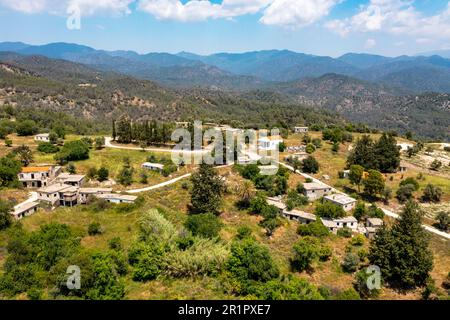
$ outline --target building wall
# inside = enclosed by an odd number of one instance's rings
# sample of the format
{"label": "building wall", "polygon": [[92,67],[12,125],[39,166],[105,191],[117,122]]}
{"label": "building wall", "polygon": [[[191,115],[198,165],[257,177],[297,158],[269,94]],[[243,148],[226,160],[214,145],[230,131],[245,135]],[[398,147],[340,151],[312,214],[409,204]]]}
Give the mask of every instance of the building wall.
{"label": "building wall", "polygon": [[307,196],[309,200],[315,200],[319,199],[324,196],[329,195],[331,192],[331,188],[329,189],[328,189],[310,190],[306,191],[306,196]]}

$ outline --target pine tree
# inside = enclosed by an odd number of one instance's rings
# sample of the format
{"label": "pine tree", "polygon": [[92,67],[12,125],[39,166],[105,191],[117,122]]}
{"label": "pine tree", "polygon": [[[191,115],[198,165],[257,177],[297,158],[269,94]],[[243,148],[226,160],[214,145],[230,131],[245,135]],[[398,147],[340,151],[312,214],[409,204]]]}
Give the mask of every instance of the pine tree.
{"label": "pine tree", "polygon": [[192,175],[191,180],[192,185],[191,194],[191,209],[192,213],[211,213],[218,214],[222,200],[222,195],[224,188],[223,182],[220,177],[214,169],[212,165],[201,164],[198,171]]}
{"label": "pine tree", "polygon": [[362,138],[358,140],[355,147],[352,151],[347,160],[347,166],[349,167],[352,165],[359,165],[366,169],[375,169],[376,167],[374,149],[374,143],[372,139],[368,135],[364,135]]}
{"label": "pine tree", "polygon": [[391,135],[384,133],[380,138],[376,144],[375,147],[376,162],[378,170],[384,173],[392,173],[396,172],[399,167],[400,163],[400,151],[397,145],[396,139]]}
{"label": "pine tree", "polygon": [[417,203],[410,201],[405,207],[402,213],[401,218],[392,228],[392,236],[394,240],[394,247],[392,253],[392,263],[391,267],[392,273],[392,281],[399,283],[402,287],[411,288],[424,285],[433,267],[433,257],[431,252],[428,247],[430,238],[422,226],[422,213]]}

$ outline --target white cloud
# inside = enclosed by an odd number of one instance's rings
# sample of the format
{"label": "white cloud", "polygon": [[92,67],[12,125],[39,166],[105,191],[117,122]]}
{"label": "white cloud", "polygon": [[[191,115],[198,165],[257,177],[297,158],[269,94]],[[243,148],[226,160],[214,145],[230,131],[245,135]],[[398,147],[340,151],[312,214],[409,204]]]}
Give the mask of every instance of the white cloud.
{"label": "white cloud", "polygon": [[431,16],[425,16],[415,8],[413,0],[371,0],[369,4],[365,6],[354,16],[339,20],[333,20],[326,23],[325,26],[339,35],[344,36],[352,32],[384,32],[396,35],[408,35],[421,38],[450,39],[450,0],[446,9],[441,12]]}
{"label": "white cloud", "polygon": [[367,39],[366,43],[365,41],[365,46],[363,46],[367,49],[369,49],[375,47],[377,43],[376,42],[374,39]]}
{"label": "white cloud", "polygon": [[102,13],[125,14],[130,12],[129,5],[135,0],[97,0],[93,1],[89,0],[0,0],[0,5],[11,9],[29,14],[41,13],[46,12],[53,14],[58,14],[62,15],[66,14],[67,10],[75,7],[79,9],[82,15],[92,15],[98,13]]}
{"label": "white cloud", "polygon": [[214,4],[207,0],[193,0],[183,3],[179,0],[139,0],[139,7],[140,9],[151,14],[161,20],[194,21],[202,21],[208,19],[226,18],[228,19],[248,14],[262,13],[261,23],[268,25],[276,25],[296,27],[312,24],[321,18],[329,14],[329,11],[341,0],[225,0],[220,4]]}

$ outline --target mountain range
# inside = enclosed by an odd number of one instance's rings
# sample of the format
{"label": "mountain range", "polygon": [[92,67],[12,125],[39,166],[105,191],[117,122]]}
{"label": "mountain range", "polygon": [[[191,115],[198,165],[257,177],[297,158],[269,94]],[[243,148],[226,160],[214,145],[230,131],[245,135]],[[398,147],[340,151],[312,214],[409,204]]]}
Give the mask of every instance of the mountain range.
{"label": "mountain range", "polygon": [[[283,105],[295,109],[307,107],[313,112],[329,112],[340,115],[353,122],[364,123],[371,127],[402,132],[411,131],[424,138],[450,140],[450,60],[436,55],[411,57],[403,56],[394,58],[375,55],[350,53],[337,58],[315,56],[284,50],[274,50],[234,54],[224,53],[202,56],[184,52],[178,54],[160,53],[139,54],[132,51],[106,51],[75,44],[57,43],[39,46],[33,46],[18,42],[0,43],[0,66],[5,70],[13,68],[38,79],[46,79],[74,87],[93,85],[102,91],[102,96],[128,96],[120,105],[118,111],[109,106],[108,113],[112,116],[128,105],[135,106],[134,115],[148,114],[154,117],[170,117],[169,110],[175,108],[180,116],[200,116],[205,113],[212,119],[216,117],[238,120],[251,116],[255,124],[274,120],[257,108],[270,109],[269,105]],[[101,107],[101,98],[95,106],[86,107],[91,114]],[[5,84],[23,83],[23,79],[15,77]],[[54,84],[45,83],[41,85],[51,88]],[[85,98],[77,97],[85,102]],[[150,114],[148,108],[153,108]]]}
{"label": "mountain range", "polygon": [[377,55],[349,53],[337,58],[311,55],[284,50],[272,50],[241,53],[221,53],[204,56],[186,52],[176,54],[162,53],[139,54],[133,51],[113,51],[97,50],[87,46],[64,43],[54,43],[43,45],[30,45],[18,42],[2,42],[0,46],[0,51],[7,51],[25,55],[40,55],[55,59],[62,59],[87,65],[99,70],[117,72],[148,80],[152,80],[168,86],[181,87],[205,87],[222,89],[241,90],[253,89],[279,82],[289,82],[314,77],[319,77],[331,73],[343,75],[362,80],[397,88],[402,92],[418,93],[428,91],[450,93],[450,59],[437,55],[386,57]]}

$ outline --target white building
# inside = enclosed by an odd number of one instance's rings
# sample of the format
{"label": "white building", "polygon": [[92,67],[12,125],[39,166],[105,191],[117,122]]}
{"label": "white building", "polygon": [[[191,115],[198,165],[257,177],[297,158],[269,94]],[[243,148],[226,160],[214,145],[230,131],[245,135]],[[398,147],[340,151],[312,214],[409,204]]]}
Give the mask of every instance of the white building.
{"label": "white building", "polygon": [[41,166],[23,167],[21,172],[18,176],[19,181],[22,183],[23,187],[28,188],[37,188],[44,187],[52,183],[55,178],[59,175],[61,171],[61,166],[43,165]]}
{"label": "white building", "polygon": [[38,200],[46,203],[52,206],[52,207],[61,205],[64,206],[75,206],[78,202],[78,188],[73,186],[67,185],[68,184],[56,183],[58,184],[53,184],[49,186],[44,187],[38,190]]}
{"label": "white building", "polygon": [[303,224],[308,224],[312,222],[316,221],[316,216],[313,214],[297,210],[293,210],[289,211],[288,210],[284,210],[282,214],[285,217],[291,220],[294,220]]}
{"label": "white building", "polygon": [[366,221],[366,227],[365,236],[370,239],[373,239],[375,236],[378,230],[384,225],[384,221],[382,219],[376,218],[368,218]]}
{"label": "white building", "polygon": [[335,204],[340,206],[346,211],[350,211],[354,209],[356,205],[357,201],[357,200],[346,195],[342,194],[332,194],[334,195],[329,195],[324,197],[324,200]]}
{"label": "white building", "polygon": [[285,209],[286,211],[287,206],[282,202],[281,198],[277,197],[270,197],[266,199],[269,206],[270,205],[274,206],[278,209],[280,214],[282,214]]}
{"label": "white building", "polygon": [[309,132],[309,128],[307,127],[294,127],[294,132],[297,133],[307,133]]}
{"label": "white building", "polygon": [[331,193],[333,189],[329,186],[321,183],[317,183],[313,182],[314,183],[306,183],[302,186],[304,186],[304,194],[310,201],[314,201],[319,199]]}
{"label": "white building", "polygon": [[164,165],[163,164],[155,163],[146,162],[142,164],[142,168],[143,168],[155,171],[162,171],[164,169]]}
{"label": "white building", "polygon": [[352,230],[354,232],[356,232],[358,228],[358,223],[357,219],[351,216],[352,217],[348,217],[337,219],[331,219],[321,218],[322,223],[333,233],[336,234],[339,229],[348,228]]}
{"label": "white building", "polygon": [[282,141],[284,140],[280,137],[282,136],[272,136],[268,137],[263,137],[258,139],[258,145],[259,149],[263,150],[268,151],[278,150],[280,143],[284,142]]}
{"label": "white building", "polygon": [[21,204],[20,204],[14,207],[14,210],[12,214],[16,220],[20,220],[24,217],[29,216],[36,212],[38,209],[38,205],[40,205],[36,202],[29,202]]}
{"label": "white building", "polygon": [[112,192],[112,188],[81,188],[78,190],[79,196],[79,202],[82,204],[86,204],[90,196],[95,196],[101,194],[111,194]]}
{"label": "white building", "polygon": [[122,194],[115,194],[111,193],[109,194],[97,194],[96,197],[102,199],[103,199],[111,203],[119,204],[120,203],[134,203],[134,202],[137,198],[137,196],[126,195]]}
{"label": "white building", "polygon": [[65,173],[61,173],[57,178],[57,182],[73,186],[80,187],[84,184],[85,180],[85,175],[80,175]]}
{"label": "white building", "polygon": [[35,135],[34,140],[40,142],[50,142],[49,134],[47,133],[43,133],[45,134],[39,134]]}

